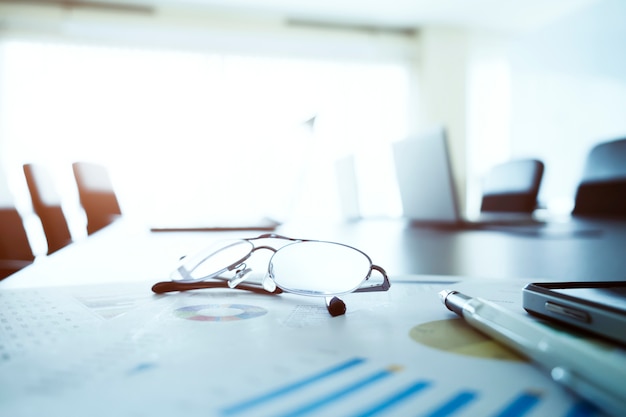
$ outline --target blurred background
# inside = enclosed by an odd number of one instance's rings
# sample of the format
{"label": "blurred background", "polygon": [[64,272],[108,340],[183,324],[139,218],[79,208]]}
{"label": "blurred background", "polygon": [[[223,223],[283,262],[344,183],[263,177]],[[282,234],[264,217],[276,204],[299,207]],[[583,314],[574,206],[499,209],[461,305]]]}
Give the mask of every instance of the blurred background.
{"label": "blurred background", "polygon": [[480,201],[481,177],[495,164],[513,158],[533,157],[545,161],[546,169],[539,199],[545,209],[566,214],[571,208],[586,156],[594,143],[626,136],[626,3],[621,0],[530,0],[523,2],[495,0],[406,0],[366,1],[344,0],[173,0],[23,1],[0,0],[0,199],[13,200],[34,233],[38,231],[22,169],[25,162],[47,165],[62,197],[75,239],[85,233],[70,165],[75,161],[92,161],[108,166],[124,215],[148,223],[167,217],[246,218],[268,216],[284,222],[296,218],[337,218],[341,216],[334,164],[338,158],[355,154],[361,216],[400,216],[400,203],[391,160],[390,144],[433,126],[444,126],[448,131],[454,168],[466,212],[475,211]]}

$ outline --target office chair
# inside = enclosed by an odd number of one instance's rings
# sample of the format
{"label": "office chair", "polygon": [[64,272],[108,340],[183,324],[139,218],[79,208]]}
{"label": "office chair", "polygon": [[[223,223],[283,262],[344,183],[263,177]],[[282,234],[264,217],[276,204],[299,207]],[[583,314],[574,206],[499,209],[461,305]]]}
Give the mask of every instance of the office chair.
{"label": "office chair", "polygon": [[587,157],[582,177],[576,192],[574,208],[572,214],[576,216],[603,217],[626,217],[626,138],[596,144],[591,150]]}
{"label": "office chair", "polygon": [[11,207],[0,207],[0,279],[4,278],[31,264],[34,260],[34,256],[21,216],[15,208]]}
{"label": "office chair", "polygon": [[483,185],[483,195],[481,205],[481,212],[501,212],[532,213],[537,207],[537,198],[544,171],[544,163],[536,159],[516,159],[494,166],[489,172]]}
{"label": "office chair", "polygon": [[87,229],[88,235],[92,234],[112,223],[115,219],[121,216],[121,210],[106,167],[97,164],[85,162],[75,162],[72,166],[78,190],[80,202],[85,212],[87,219]]}
{"label": "office chair", "polygon": [[61,197],[58,195],[51,176],[45,167],[35,164],[25,164],[23,168],[31,198],[33,209],[40,219],[47,242],[48,250],[48,254],[55,252],[71,243],[72,239],[65,215],[64,215],[61,204]]}

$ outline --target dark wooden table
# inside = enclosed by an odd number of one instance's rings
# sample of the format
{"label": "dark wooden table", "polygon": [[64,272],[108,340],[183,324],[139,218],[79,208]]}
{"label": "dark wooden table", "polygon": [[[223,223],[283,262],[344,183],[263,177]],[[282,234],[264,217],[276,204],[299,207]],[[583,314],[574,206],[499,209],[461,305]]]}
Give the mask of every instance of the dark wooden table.
{"label": "dark wooden table", "polygon": [[379,220],[365,220],[351,223],[326,225],[321,224],[293,225],[282,228],[280,232],[298,237],[334,240],[353,245],[367,253],[374,263],[384,267],[390,275],[422,274],[433,275],[451,275],[486,278],[519,278],[580,281],[589,280],[626,280],[626,221],[598,221],[578,219],[539,227],[515,226],[480,228],[439,228],[412,225],[403,220]]}

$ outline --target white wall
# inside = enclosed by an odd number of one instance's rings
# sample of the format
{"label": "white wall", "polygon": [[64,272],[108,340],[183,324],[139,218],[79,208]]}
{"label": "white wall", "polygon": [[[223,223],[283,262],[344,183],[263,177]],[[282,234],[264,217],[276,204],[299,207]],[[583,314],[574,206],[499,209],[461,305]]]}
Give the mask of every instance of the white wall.
{"label": "white wall", "polygon": [[511,79],[512,83],[511,122],[511,156],[538,156],[546,162],[546,171],[540,197],[547,205],[570,208],[587,153],[594,143],[626,136],[626,3],[622,0],[603,0],[547,26],[517,38],[511,45]]}
{"label": "white wall", "polygon": [[434,126],[445,126],[447,133],[450,147],[451,159],[454,169],[461,203],[465,201],[464,194],[465,186],[467,122],[467,82],[469,43],[468,33],[462,29],[429,27],[420,31],[420,57],[418,66],[416,67],[419,93],[417,114],[415,116],[415,130],[426,130]]}
{"label": "white wall", "polygon": [[416,70],[419,82],[419,98],[416,124],[420,127],[443,122],[449,130],[454,163],[461,192],[465,193],[466,213],[474,214],[480,201],[481,178],[491,166],[510,158],[537,157],[547,164],[540,196],[541,202],[558,212],[570,212],[586,156],[594,143],[626,136],[626,3],[622,0],[600,0],[553,22],[520,34],[489,33],[456,28],[426,27],[420,33],[420,60]]}
{"label": "white wall", "polygon": [[419,95],[416,128],[421,129],[435,125],[444,125],[447,131],[461,208],[469,216],[476,214],[480,204],[482,178],[489,167],[510,158],[510,68],[508,58],[508,36],[498,33],[455,28],[427,27],[420,32],[420,60],[416,69]]}

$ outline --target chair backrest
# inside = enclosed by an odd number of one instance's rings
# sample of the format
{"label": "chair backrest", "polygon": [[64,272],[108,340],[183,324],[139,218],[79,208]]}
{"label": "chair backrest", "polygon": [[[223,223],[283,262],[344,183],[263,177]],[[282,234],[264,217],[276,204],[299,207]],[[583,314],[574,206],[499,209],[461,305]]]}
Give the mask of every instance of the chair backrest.
{"label": "chair backrest", "polygon": [[85,162],[75,162],[73,165],[73,170],[78,189],[79,199],[87,217],[87,230],[88,234],[94,233],[110,224],[121,215],[121,210],[111,181],[107,170],[104,166],[97,164]]}
{"label": "chair backrest", "polygon": [[537,208],[537,199],[544,171],[544,165],[542,161],[535,159],[516,159],[494,166],[489,172],[483,183],[481,212],[508,212],[531,213]]}
{"label": "chair backrest", "polygon": [[606,217],[626,217],[626,138],[596,144],[587,157],[582,177],[577,189],[573,214],[579,216]]}
{"label": "chair backrest", "polygon": [[0,279],[5,277],[32,263],[34,259],[34,255],[26,232],[22,218],[17,210],[13,207],[0,207]]}
{"label": "chair backrest", "polygon": [[61,198],[57,192],[53,179],[47,169],[43,166],[36,164],[25,164],[23,168],[29,190],[34,211],[40,219],[46,237],[48,249],[48,255],[66,246],[72,241],[71,235],[66,218],[62,209]]}

